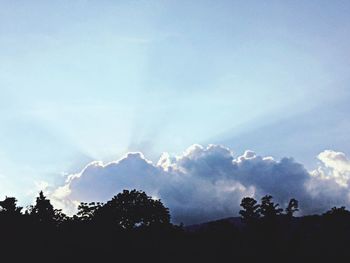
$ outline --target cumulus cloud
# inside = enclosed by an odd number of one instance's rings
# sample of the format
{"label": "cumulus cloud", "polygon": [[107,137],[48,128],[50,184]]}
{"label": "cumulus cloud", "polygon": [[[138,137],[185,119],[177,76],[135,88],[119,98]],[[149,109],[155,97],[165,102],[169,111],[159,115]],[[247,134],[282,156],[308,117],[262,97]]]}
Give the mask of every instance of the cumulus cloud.
{"label": "cumulus cloud", "polygon": [[343,152],[338,152],[327,150],[318,155],[318,159],[324,164],[320,167],[314,173],[314,175],[319,176],[325,179],[332,179],[336,181],[340,185],[348,187],[348,182],[350,178],[350,161]]}
{"label": "cumulus cloud", "polygon": [[240,200],[247,195],[259,199],[266,194],[271,194],[282,206],[286,205],[290,198],[296,198],[300,201],[302,214],[321,212],[333,205],[348,205],[350,193],[348,186],[350,167],[350,161],[346,158],[345,154],[328,150],[319,154],[320,165],[313,171],[308,171],[299,163],[290,158],[284,158],[278,161],[271,157],[262,157],[251,151],[247,151],[241,155],[237,156],[228,148],[218,145],[210,145],[206,147],[199,145],[193,145],[178,156],[172,156],[164,152],[157,163],[153,163],[145,158],[141,153],[130,153],[117,161],[105,164],[101,162],[91,162],[80,173],[69,175],[65,184],[55,189],[50,195],[55,205],[62,208],[67,212],[73,213],[80,201],[88,202],[93,201],[106,201],[124,189],[135,189],[144,190],[148,194],[161,199],[170,209],[173,221],[177,223],[181,222],[188,224],[230,216],[238,215]]}

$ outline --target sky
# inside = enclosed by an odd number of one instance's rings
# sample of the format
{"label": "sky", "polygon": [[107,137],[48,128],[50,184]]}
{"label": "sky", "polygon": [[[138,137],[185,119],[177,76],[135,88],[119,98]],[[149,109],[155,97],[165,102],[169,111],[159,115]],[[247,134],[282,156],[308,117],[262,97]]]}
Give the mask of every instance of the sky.
{"label": "sky", "polygon": [[[30,201],[38,190],[44,188],[59,189],[70,184],[68,176],[83,173],[84,168],[95,161],[117,162],[127,157],[129,152],[141,152],[144,159],[156,165],[165,151],[171,156],[183,156],[197,144],[206,149],[212,144],[229,148],[235,161],[249,149],[262,158],[272,156],[278,165],[285,157],[291,157],[310,175],[322,168],[330,168],[338,183],[337,171],[347,178],[349,171],[346,156],[350,154],[350,124],[348,115],[350,92],[350,3],[346,1],[161,1],[99,1],[78,0],[46,1],[0,1],[0,196],[14,195],[25,203]],[[344,158],[341,166],[327,166],[330,159]],[[205,173],[211,169],[207,163]]]}

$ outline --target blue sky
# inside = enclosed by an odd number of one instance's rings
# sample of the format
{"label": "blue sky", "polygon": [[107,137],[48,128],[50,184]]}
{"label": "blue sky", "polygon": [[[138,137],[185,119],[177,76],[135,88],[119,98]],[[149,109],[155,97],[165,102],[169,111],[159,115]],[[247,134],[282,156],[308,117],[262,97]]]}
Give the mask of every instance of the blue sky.
{"label": "blue sky", "polygon": [[95,160],[112,161],[129,151],[142,151],[149,159],[156,160],[163,151],[177,155],[193,143],[207,144],[211,143],[224,144],[238,153],[250,148],[263,155],[271,155],[277,157],[292,156],[307,167],[313,167],[317,162],[315,158],[319,152],[328,149],[350,153],[349,133],[350,59],[350,3],[346,1],[84,1],[0,1],[0,177],[1,181],[0,194],[30,195],[35,182],[46,181],[54,184],[62,182],[64,174],[80,171],[88,162]]}

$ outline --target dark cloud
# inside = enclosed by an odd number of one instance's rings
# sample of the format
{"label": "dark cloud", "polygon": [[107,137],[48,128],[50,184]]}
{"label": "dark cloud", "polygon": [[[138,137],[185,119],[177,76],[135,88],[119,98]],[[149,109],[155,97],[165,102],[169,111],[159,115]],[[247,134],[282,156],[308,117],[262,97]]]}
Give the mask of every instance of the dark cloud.
{"label": "dark cloud", "polygon": [[60,205],[67,211],[73,212],[77,204],[81,201],[106,201],[121,190],[134,188],[143,190],[156,198],[160,198],[170,209],[174,222],[194,223],[224,217],[238,215],[240,200],[247,195],[259,199],[266,194],[272,194],[276,201],[284,205],[292,198],[297,198],[301,205],[301,213],[321,212],[333,205],[348,204],[349,191],[347,185],[350,163],[341,153],[326,151],[317,156],[322,163],[320,167],[310,172],[291,158],[283,158],[277,161],[270,157],[257,156],[253,151],[246,151],[243,155],[235,157],[232,151],[225,147],[217,145],[210,145],[206,147],[194,144],[179,156],[173,157],[166,153],[162,155],[157,164],[152,163],[140,153],[129,153],[118,161],[105,164],[98,162],[89,163],[80,173],[71,175],[67,179],[66,184],[54,190],[51,195],[56,205]]}

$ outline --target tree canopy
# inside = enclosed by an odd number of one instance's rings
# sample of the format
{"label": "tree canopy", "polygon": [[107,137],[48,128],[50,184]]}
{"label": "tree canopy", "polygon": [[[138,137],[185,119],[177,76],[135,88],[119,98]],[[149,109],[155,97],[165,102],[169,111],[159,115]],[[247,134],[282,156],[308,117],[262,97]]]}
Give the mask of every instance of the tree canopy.
{"label": "tree canopy", "polygon": [[17,199],[14,197],[7,197],[2,201],[0,201],[0,211],[1,213],[10,214],[12,215],[17,214],[17,215],[21,214],[21,212],[23,208],[17,206]]}
{"label": "tree canopy", "polygon": [[243,221],[247,223],[250,223],[260,218],[260,206],[254,198],[248,197],[246,197],[242,199],[241,203],[241,207],[243,208],[239,213],[242,217]]}
{"label": "tree canopy", "polygon": [[96,217],[105,219],[125,229],[131,229],[137,226],[147,226],[163,224],[170,224],[170,216],[168,208],[165,207],[160,200],[154,199],[142,191],[135,190],[125,190],[115,196],[109,201],[94,212]]}

